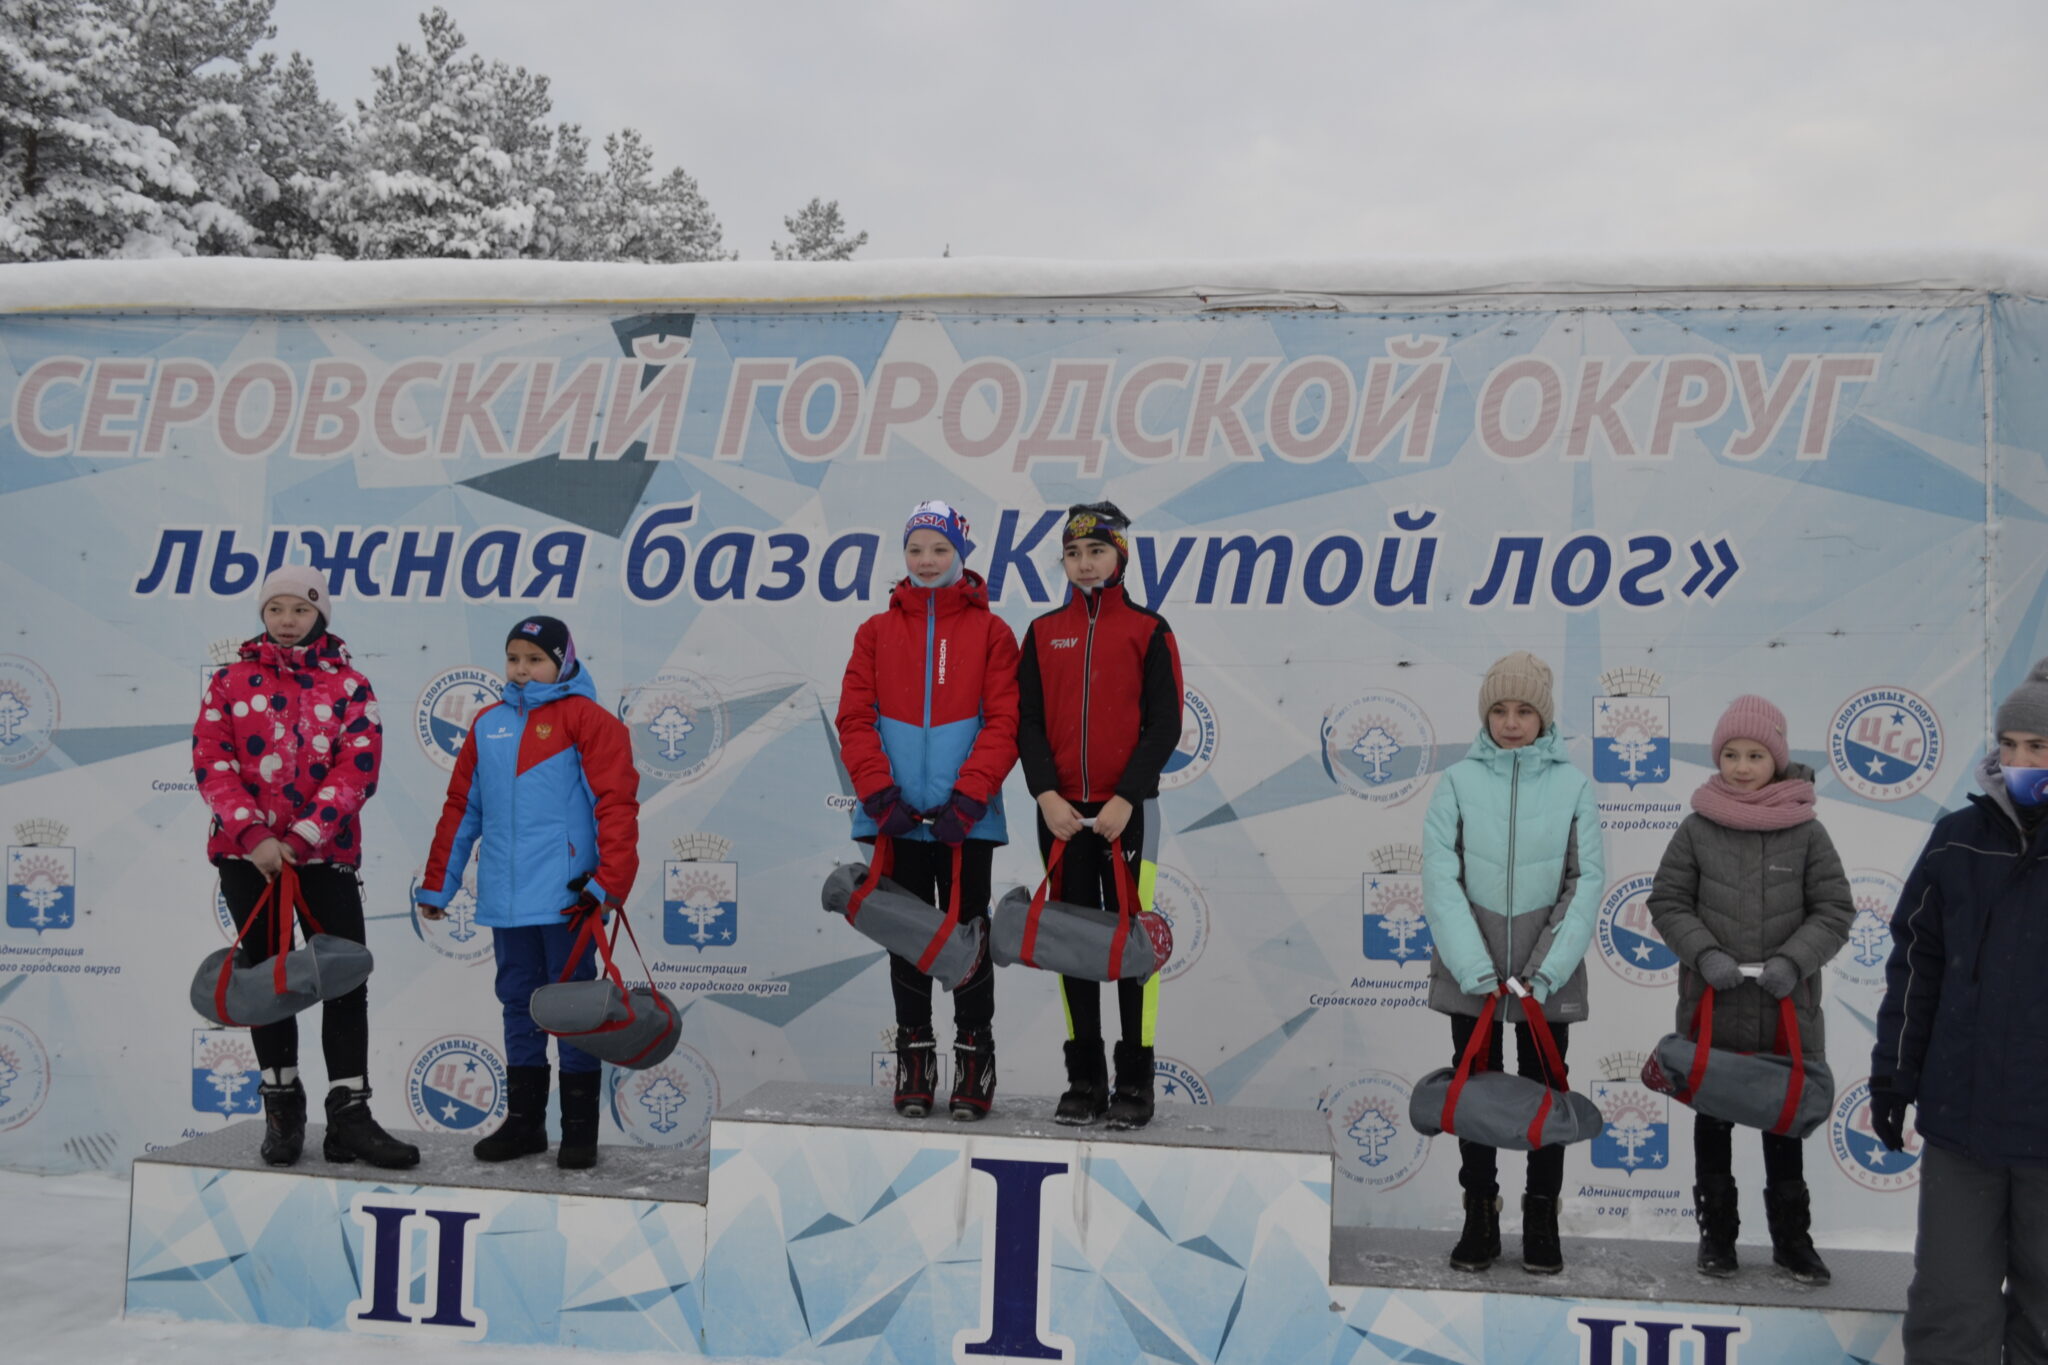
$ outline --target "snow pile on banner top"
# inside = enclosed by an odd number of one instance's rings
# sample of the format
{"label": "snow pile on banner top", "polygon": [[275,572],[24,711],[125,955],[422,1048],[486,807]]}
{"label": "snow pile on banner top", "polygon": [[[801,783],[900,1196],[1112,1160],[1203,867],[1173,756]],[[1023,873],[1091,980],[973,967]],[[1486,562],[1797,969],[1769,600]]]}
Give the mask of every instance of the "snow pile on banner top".
{"label": "snow pile on banner top", "polygon": [[828,262],[723,262],[666,266],[515,261],[292,262],[235,258],[191,258],[0,265],[0,312],[158,309],[291,312],[478,306],[562,305],[727,307],[754,304],[827,306],[980,300],[1143,299],[1312,305],[1318,299],[1374,299],[1515,294],[1941,289],[2048,296],[2048,252],[1927,250],[1872,253],[1760,253],[1462,258],[1079,261],[1009,258],[970,258]]}

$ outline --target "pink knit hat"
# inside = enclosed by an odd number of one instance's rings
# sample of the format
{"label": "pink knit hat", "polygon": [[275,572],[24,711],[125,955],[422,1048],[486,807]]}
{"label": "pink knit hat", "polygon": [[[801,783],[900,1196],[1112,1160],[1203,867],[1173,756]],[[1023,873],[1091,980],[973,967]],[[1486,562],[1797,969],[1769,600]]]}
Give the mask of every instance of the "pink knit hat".
{"label": "pink knit hat", "polygon": [[263,583],[258,602],[259,612],[271,600],[279,596],[296,596],[308,601],[320,614],[326,627],[332,629],[332,606],[325,573],[307,566],[284,565],[271,572]]}
{"label": "pink knit hat", "polygon": [[1721,716],[1713,735],[1711,754],[1717,758],[1723,747],[1733,739],[1748,739],[1762,745],[1772,756],[1777,772],[1783,772],[1790,760],[1785,716],[1779,708],[1762,696],[1747,694],[1735,699]]}

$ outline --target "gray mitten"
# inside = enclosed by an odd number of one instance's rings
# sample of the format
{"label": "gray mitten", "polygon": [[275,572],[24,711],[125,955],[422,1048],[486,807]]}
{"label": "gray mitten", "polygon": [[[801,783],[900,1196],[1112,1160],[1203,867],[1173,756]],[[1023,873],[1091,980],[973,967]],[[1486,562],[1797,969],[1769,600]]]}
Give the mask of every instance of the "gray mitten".
{"label": "gray mitten", "polygon": [[1719,948],[1707,949],[1700,955],[1696,964],[1696,970],[1709,986],[1718,991],[1730,991],[1743,984],[1745,979],[1735,958]]}
{"label": "gray mitten", "polygon": [[1785,999],[1790,995],[1800,979],[1799,969],[1791,959],[1780,955],[1770,957],[1758,979],[1758,984],[1775,999]]}

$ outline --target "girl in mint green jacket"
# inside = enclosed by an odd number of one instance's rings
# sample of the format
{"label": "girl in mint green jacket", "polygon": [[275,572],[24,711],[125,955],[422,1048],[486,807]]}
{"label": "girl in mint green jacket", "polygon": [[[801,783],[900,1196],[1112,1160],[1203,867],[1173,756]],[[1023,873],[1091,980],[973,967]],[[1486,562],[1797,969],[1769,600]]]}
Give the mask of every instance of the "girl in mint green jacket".
{"label": "girl in mint green jacket", "polygon": [[[1479,705],[1483,728],[1465,757],[1442,774],[1425,818],[1424,911],[1435,941],[1429,1007],[1452,1017],[1453,1065],[1470,1041],[1486,998],[1513,977],[1541,1002],[1560,1054],[1566,1051],[1570,1024],[1587,1018],[1587,989],[1583,958],[1593,936],[1605,860],[1592,783],[1572,765],[1555,727],[1551,670],[1533,655],[1518,651],[1495,662],[1482,684]],[[1460,1140],[1465,1226],[1450,1263],[1460,1270],[1484,1270],[1500,1253],[1496,1150]],[[1532,1273],[1551,1274],[1563,1268],[1557,1226],[1565,1150],[1560,1145],[1530,1151],[1523,1209],[1523,1266]],[[1515,1024],[1518,1073],[1541,1078],[1542,1072],[1527,1023]],[[1488,1046],[1490,1067],[1501,1068],[1504,1024],[1496,1021]]]}

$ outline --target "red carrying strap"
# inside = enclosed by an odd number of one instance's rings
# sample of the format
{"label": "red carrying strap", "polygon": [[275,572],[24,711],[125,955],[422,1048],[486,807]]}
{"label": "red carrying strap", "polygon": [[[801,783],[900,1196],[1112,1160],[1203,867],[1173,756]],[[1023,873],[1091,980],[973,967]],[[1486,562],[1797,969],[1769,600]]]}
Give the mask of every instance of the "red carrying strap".
{"label": "red carrying strap", "polygon": [[[1788,996],[1778,1001],[1779,1017],[1773,1050],[1790,1057],[1790,1075],[1783,1104],[1777,1120],[1768,1131],[1778,1135],[1789,1135],[1797,1116],[1806,1082],[1806,1070],[1796,1008],[1792,1000]],[[1694,1016],[1695,1054],[1680,1101],[1689,1103],[1703,1081],[1711,1052],[1714,987],[1706,986]]]}
{"label": "red carrying strap", "polygon": [[1473,1072],[1487,1070],[1487,1053],[1499,997],[1496,991],[1487,996],[1474,1029],[1455,1071],[1447,1093],[1441,1120],[1442,1131],[1456,1136],[1455,1113],[1463,1090]]}
{"label": "red carrying strap", "polygon": [[[632,946],[657,1009],[669,1018],[672,1028],[676,1023],[675,1013],[663,995],[653,988],[653,979],[623,906],[612,909],[616,921],[608,938],[603,931],[600,914],[593,912],[582,915],[577,937],[557,982],[567,982],[577,967],[587,946],[594,944],[601,959],[603,972],[617,987],[628,1012],[625,1019],[607,1022],[587,1033],[606,1033],[620,1031],[633,1025],[638,1018],[632,1003],[632,992],[626,985],[615,959],[616,942],[622,929]],[[665,1029],[640,1053],[620,1064],[629,1066],[668,1036]]]}
{"label": "red carrying strap", "polygon": [[892,870],[894,859],[894,841],[890,836],[877,834],[868,874],[849,898],[845,914],[848,924],[854,924],[858,914],[883,877]]}
{"label": "red carrying strap", "polygon": [[[1542,1131],[1557,1092],[1568,1088],[1568,1074],[1541,1006],[1532,993],[1520,998],[1545,1082],[1544,1095],[1526,1135],[1532,1148],[1544,1146]],[[1442,1131],[1456,1135],[1455,1112],[1464,1087],[1474,1073],[1487,1070],[1487,1056],[1498,1004],[1506,993],[1504,985],[1488,995],[1448,1089],[1441,1121]]]}
{"label": "red carrying strap", "polygon": [[[1132,916],[1138,912],[1138,889],[1119,838],[1108,841],[1109,855],[1113,868],[1118,921],[1113,934],[1106,967],[1108,980],[1120,979],[1123,953],[1131,930]],[[1067,840],[1056,840],[1048,857],[1045,874],[1029,905],[1020,950],[1020,962],[1036,969],[1035,948],[1043,910],[1069,844]]]}
{"label": "red carrying strap", "polygon": [[287,975],[287,958],[293,935],[293,920],[287,906],[304,919],[309,935],[324,932],[305,901],[294,865],[286,861],[281,863],[278,875],[267,883],[250,915],[236,935],[223,962],[214,993],[216,1016],[224,1026],[244,1028],[229,1016],[225,1000],[235,963],[236,949],[269,909],[271,925],[274,994],[285,994]]}
{"label": "red carrying strap", "polygon": [[945,915],[939,927],[932,936],[916,964],[920,972],[929,974],[932,965],[960,922],[962,892],[963,844],[954,844],[951,849],[951,868],[948,901]]}

